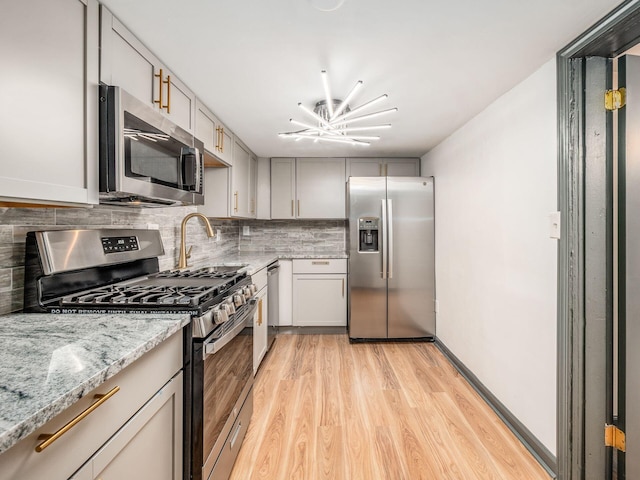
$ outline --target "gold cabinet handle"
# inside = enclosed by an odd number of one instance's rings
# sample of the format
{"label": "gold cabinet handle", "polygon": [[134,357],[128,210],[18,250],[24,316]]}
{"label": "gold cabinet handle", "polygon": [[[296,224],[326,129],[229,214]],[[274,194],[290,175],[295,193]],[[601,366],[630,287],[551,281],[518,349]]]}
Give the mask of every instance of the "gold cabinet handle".
{"label": "gold cabinet handle", "polygon": [[298,212],[297,214],[299,218],[300,214],[300,200],[298,200],[297,203],[297,208],[298,206],[297,210]]}
{"label": "gold cabinet handle", "polygon": [[159,95],[159,99],[157,100],[153,100],[155,101],[153,102],[158,104],[160,109],[164,108],[163,103],[163,70],[164,69],[160,68],[159,73],[154,75],[155,77],[159,79],[158,83]]}
{"label": "gold cabinet handle", "polygon": [[295,215],[294,207],[294,203],[295,203],[293,199],[291,201],[291,217],[293,218]]}
{"label": "gold cabinet handle", "polygon": [[237,190],[234,194],[234,213],[237,213],[238,211],[238,192]]}
{"label": "gold cabinet handle", "polygon": [[263,321],[263,313],[262,309],[263,299],[261,298],[258,303],[258,318],[257,322],[258,326],[261,326]]}
{"label": "gold cabinet handle", "polygon": [[116,386],[105,394],[98,394],[93,397],[98,400],[92,404],[86,409],[53,434],[43,434],[38,436],[38,440],[43,442],[34,447],[36,452],[41,452],[57,440],[99,407],[120,390],[120,386]]}
{"label": "gold cabinet handle", "polygon": [[215,149],[216,151],[220,151],[220,126],[216,127],[216,142]]}
{"label": "gold cabinet handle", "polygon": [[170,75],[167,75],[167,79],[163,82],[167,85],[167,104],[162,107],[162,108],[166,108],[168,114],[169,112],[170,114],[170,108],[171,88],[171,84]]}
{"label": "gold cabinet handle", "polygon": [[224,127],[220,127],[220,152],[223,153],[224,153]]}
{"label": "gold cabinet handle", "polygon": [[343,277],[342,282],[342,296],[344,299],[345,293],[345,280]]}

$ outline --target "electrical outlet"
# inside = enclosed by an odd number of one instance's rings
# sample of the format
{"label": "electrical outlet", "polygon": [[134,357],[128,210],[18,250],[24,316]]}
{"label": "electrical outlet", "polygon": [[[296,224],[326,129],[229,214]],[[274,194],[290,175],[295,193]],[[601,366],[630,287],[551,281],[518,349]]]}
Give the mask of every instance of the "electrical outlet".
{"label": "electrical outlet", "polygon": [[159,229],[159,225],[155,223],[148,223],[147,225],[147,229],[152,230],[157,230]]}
{"label": "electrical outlet", "polygon": [[550,231],[549,236],[553,239],[560,239],[561,231],[561,217],[560,212],[553,212],[549,214],[549,227]]}
{"label": "electrical outlet", "polygon": [[219,242],[221,239],[221,231],[220,229],[216,229],[215,231],[215,235],[214,240],[215,242]]}
{"label": "electrical outlet", "polygon": [[246,225],[242,227],[243,236],[250,236],[250,226]]}

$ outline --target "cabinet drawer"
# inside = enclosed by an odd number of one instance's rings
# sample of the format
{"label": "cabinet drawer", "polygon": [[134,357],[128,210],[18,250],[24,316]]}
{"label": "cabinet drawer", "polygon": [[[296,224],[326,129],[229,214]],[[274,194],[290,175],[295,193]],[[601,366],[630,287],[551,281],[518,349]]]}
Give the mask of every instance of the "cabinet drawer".
{"label": "cabinet drawer", "polygon": [[[182,331],[176,334],[92,391],[86,394],[70,407],[0,456],[0,479],[68,478],[89,458],[163,386],[182,366]],[[38,435],[55,433],[97,401],[94,396],[112,391],[117,386],[120,390],[39,454],[34,448],[42,442],[38,440]]]}
{"label": "cabinet drawer", "polygon": [[293,259],[293,274],[306,273],[316,273],[320,274],[329,273],[347,273],[347,259]]}

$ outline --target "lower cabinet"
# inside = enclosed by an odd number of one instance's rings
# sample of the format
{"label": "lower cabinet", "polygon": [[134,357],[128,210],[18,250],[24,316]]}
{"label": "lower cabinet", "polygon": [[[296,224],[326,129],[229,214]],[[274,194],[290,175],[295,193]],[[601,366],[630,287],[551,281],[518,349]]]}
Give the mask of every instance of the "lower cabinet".
{"label": "lower cabinet", "polygon": [[[86,395],[14,446],[0,455],[0,480],[19,479],[130,479],[181,479],[182,465],[182,387],[183,335],[180,331]],[[71,427],[43,450],[36,452],[36,447],[42,443],[41,435],[50,435],[63,430]]]}
{"label": "lower cabinet", "polygon": [[293,259],[293,326],[346,326],[347,314],[347,263],[344,259],[300,260]]}
{"label": "lower cabinet", "polygon": [[267,351],[268,321],[268,298],[267,275],[267,269],[263,268],[251,276],[253,282],[256,286],[258,290],[257,295],[258,303],[256,313],[254,314],[253,323],[254,338],[253,345],[253,366],[254,374],[256,373]]}
{"label": "lower cabinet", "polygon": [[171,380],[139,411],[73,476],[70,480],[118,480],[128,478],[155,480],[180,480],[182,475],[183,374],[181,372]]}

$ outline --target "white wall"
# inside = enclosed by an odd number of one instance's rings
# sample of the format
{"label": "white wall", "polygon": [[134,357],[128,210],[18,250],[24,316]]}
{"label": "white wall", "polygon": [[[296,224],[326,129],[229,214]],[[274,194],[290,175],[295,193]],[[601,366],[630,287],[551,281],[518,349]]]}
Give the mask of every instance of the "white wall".
{"label": "white wall", "polygon": [[422,175],[435,176],[436,208],[436,281],[439,310],[437,318],[437,336],[524,425],[555,455],[556,449],[556,328],[557,241],[549,238],[549,213],[557,209],[556,64],[553,58],[532,75],[504,95],[422,158]]}

